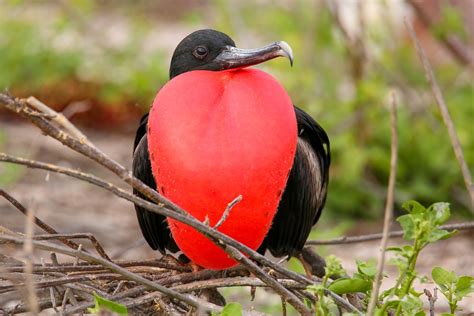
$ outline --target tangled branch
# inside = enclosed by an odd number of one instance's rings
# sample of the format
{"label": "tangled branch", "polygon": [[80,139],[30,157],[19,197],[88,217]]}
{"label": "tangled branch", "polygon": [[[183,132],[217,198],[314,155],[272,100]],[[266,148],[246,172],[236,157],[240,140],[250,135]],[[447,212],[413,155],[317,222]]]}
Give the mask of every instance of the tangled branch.
{"label": "tangled branch", "polygon": [[[150,199],[153,203],[135,196],[116,186],[93,175],[79,171],[41,162],[14,157],[0,152],[0,161],[5,161],[68,175],[87,182],[107,190],[116,195],[148,210],[182,222],[194,228],[212,241],[251,272],[286,301],[292,305],[302,314],[307,315],[312,313],[303,302],[304,295],[286,287],[286,286],[269,275],[264,269],[272,269],[278,276],[297,282],[302,286],[319,283],[316,280],[289,270],[279,264],[272,261],[246,246],[224,234],[220,233],[215,227],[210,227],[196,219],[164,197],[145,185],[131,174],[128,170],[110,158],[75,132],[76,137],[69,132],[69,125],[63,126],[63,119],[56,120],[55,112],[50,109],[45,112],[46,105],[38,106],[38,100],[30,98],[26,99],[15,98],[5,93],[0,93],[0,105],[12,111],[29,120],[46,134],[72,149],[93,160],[110,170],[122,180]],[[205,305],[195,298],[180,295],[165,287],[159,286],[144,278],[129,271],[126,274],[118,265],[105,259],[96,257],[84,251],[79,251],[74,246],[72,250],[65,248],[60,250],[64,253],[86,260],[93,260],[97,264],[102,265],[108,270],[125,273],[120,274],[127,279],[140,282],[148,287],[184,302],[191,306],[205,310],[216,310],[216,307]],[[360,313],[352,304],[334,293],[329,293],[341,307],[348,311]],[[36,240],[32,243],[40,249],[48,249],[50,244]],[[7,236],[3,240],[21,244],[22,240],[17,237]],[[258,262],[260,266],[253,262]]]}

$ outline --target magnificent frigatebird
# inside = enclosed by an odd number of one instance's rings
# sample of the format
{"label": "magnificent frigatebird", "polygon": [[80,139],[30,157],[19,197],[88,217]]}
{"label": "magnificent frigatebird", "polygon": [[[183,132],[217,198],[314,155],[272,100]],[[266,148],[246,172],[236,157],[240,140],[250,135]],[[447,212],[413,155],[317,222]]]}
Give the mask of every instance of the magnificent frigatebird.
{"label": "magnificent frigatebird", "polygon": [[[330,152],[328,136],[320,125],[310,116],[298,107],[294,106],[297,125],[297,144],[292,167],[287,179],[286,186],[280,198],[277,211],[270,228],[258,250],[262,254],[269,250],[275,257],[292,256],[299,257],[313,225],[318,221],[325,203],[329,178]],[[182,74],[197,70],[205,70],[218,72],[239,69],[264,62],[280,56],[286,57],[293,63],[292,50],[286,42],[276,42],[259,49],[238,49],[231,38],[225,34],[211,29],[195,31],[183,39],[175,49],[171,62],[169,73],[171,80]],[[141,230],[150,247],[164,254],[168,251],[175,253],[180,250],[172,236],[167,219],[160,215],[135,206],[136,211]],[[152,171],[152,164],[149,153],[149,143],[147,139],[149,115],[147,112],[143,117],[137,130],[134,143],[133,174],[150,187],[158,189]],[[267,120],[263,115],[259,120]],[[273,144],[264,144],[270,148]]]}

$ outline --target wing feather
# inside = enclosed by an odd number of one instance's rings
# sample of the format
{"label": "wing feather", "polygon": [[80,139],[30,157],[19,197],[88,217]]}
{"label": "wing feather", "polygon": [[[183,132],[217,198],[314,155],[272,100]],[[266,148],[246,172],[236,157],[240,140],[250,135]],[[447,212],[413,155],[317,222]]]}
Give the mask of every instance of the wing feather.
{"label": "wing feather", "polygon": [[286,187],[281,200],[271,228],[259,250],[262,254],[267,248],[274,255],[278,257],[287,255],[292,256],[297,255],[302,249],[308,237],[312,227],[318,220],[325,203],[329,178],[330,152],[330,145],[327,135],[320,125],[310,116],[299,108],[295,107],[299,135],[294,163],[289,176]]}

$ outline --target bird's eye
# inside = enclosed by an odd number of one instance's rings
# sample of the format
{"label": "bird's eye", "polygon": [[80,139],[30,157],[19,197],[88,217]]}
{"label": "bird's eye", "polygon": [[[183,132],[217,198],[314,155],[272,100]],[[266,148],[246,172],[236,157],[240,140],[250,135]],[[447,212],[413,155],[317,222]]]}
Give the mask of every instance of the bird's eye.
{"label": "bird's eye", "polygon": [[203,59],[207,56],[208,52],[208,49],[206,47],[202,46],[198,46],[194,49],[193,53],[194,57],[195,57],[199,59]]}

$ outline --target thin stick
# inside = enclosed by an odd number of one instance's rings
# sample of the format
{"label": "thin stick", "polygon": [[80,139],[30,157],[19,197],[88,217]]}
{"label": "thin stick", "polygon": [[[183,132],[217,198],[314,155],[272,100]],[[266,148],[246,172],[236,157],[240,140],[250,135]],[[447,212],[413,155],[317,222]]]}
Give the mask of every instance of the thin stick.
{"label": "thin stick", "polygon": [[424,289],[424,293],[428,298],[430,308],[429,306],[429,308],[430,316],[435,316],[435,303],[437,299],[437,289],[435,286],[434,290],[434,294],[430,294],[432,293],[427,289]]}
{"label": "thin stick", "polygon": [[[381,239],[383,237],[383,233],[374,233],[376,234],[371,234],[356,236],[345,236],[333,239],[327,240],[311,240],[306,242],[305,246],[324,245],[340,245],[358,243],[367,242]],[[466,222],[454,224],[449,224],[440,226],[439,229],[443,229],[449,231],[459,230],[460,231],[466,230],[470,230],[474,229],[474,221]],[[401,229],[397,231],[393,231],[388,234],[388,238],[395,238],[402,237],[404,233]]]}
{"label": "thin stick", "polygon": [[60,240],[66,238],[67,240],[72,239],[88,239],[96,250],[99,255],[105,259],[111,261],[110,257],[109,257],[100,243],[94,235],[90,233],[73,233],[71,234],[55,234],[41,235],[37,235],[33,236],[33,239],[38,240],[43,240],[58,239]]}
{"label": "thin stick", "polygon": [[[69,297],[72,304],[73,302],[73,305],[77,305],[77,301],[75,301],[73,300],[74,296],[72,295],[71,294],[71,289],[69,288],[68,287],[65,291],[63,298],[61,307],[64,312],[65,308],[68,299]],[[74,260],[73,266],[77,266],[78,262],[79,262],[79,258],[76,257],[75,262]],[[77,249],[79,251],[83,250],[82,249],[82,245],[81,243]]]}
{"label": "thin stick", "polygon": [[448,132],[453,149],[461,170],[467,190],[471,200],[471,212],[474,212],[474,188],[470,172],[464,157],[463,151],[447,106],[444,97],[438,84],[432,68],[423,48],[420,43],[414,30],[410,22],[405,18],[405,24],[415,44],[419,58],[423,66],[427,80],[431,86],[432,91],[437,104]]}
{"label": "thin stick", "polygon": [[[124,198],[153,212],[176,219],[179,221],[189,225],[197,230],[226,251],[232,256],[229,249],[223,246],[226,244],[236,248],[240,252],[246,253],[253,259],[272,268],[285,276],[307,284],[313,284],[316,282],[276,264],[269,260],[252,249],[212,228],[207,226],[190,215],[182,209],[144,184],[136,178],[125,168],[96,148],[83,144],[54,126],[45,118],[30,115],[25,109],[27,105],[25,101],[20,99],[15,99],[9,95],[0,93],[0,104],[9,109],[28,119],[45,133],[65,145],[102,165],[114,173],[121,179],[146,197],[158,204],[157,205],[136,197],[121,193],[115,190],[119,188],[110,188],[110,191]],[[352,311],[358,311],[351,304],[347,303],[344,307]]]}
{"label": "thin stick", "polygon": [[259,269],[257,265],[239,252],[236,248],[227,245],[226,248],[229,248],[230,253],[234,253],[233,257],[238,261],[243,264],[253,273],[261,280],[268,285],[286,301],[287,301],[296,308],[295,309],[303,315],[311,315],[311,312],[298,297],[287,289],[274,279],[260,269]]}
{"label": "thin stick", "polygon": [[[200,222],[189,216],[178,213],[133,195],[128,192],[92,175],[75,170],[61,167],[54,165],[12,156],[0,152],[0,161],[5,161],[24,165],[32,168],[36,168],[64,174],[93,184],[109,191],[116,195],[150,211],[178,220],[195,228],[209,238],[216,241],[216,244],[221,247],[226,244],[241,249],[248,254],[253,259],[269,267],[287,277],[306,284],[317,284],[317,282],[297,273],[289,270],[275,263],[244,245],[208,226]],[[328,291],[338,304],[349,311],[360,313],[354,306],[333,292]]]}
{"label": "thin stick", "polygon": [[35,289],[33,275],[33,266],[32,261],[34,248],[33,245],[32,236],[34,232],[34,218],[35,218],[33,209],[29,208],[31,209],[27,212],[25,230],[25,240],[23,246],[25,261],[24,274],[25,272],[25,286],[26,300],[29,310],[33,315],[37,315],[39,312],[38,298],[36,294]]}
{"label": "thin stick", "polygon": [[367,315],[371,316],[374,315],[375,309],[377,304],[379,291],[385,262],[385,254],[388,241],[388,235],[390,228],[393,212],[397,164],[398,148],[397,125],[397,103],[395,94],[393,91],[391,95],[392,100],[390,108],[391,128],[391,150],[390,171],[387,196],[385,208],[385,212],[383,230],[383,235],[380,246],[380,252],[378,257],[377,272],[374,282]]}
{"label": "thin stick", "polygon": [[[233,278],[221,278],[209,280],[190,282],[192,283],[181,284],[173,287],[174,290],[184,293],[188,292],[192,292],[197,290],[227,287],[253,286],[256,287],[268,287],[268,285],[261,280],[257,278],[247,277],[237,277]],[[287,288],[304,290],[307,288],[300,283],[294,281],[289,279],[277,279],[276,281],[280,283],[285,285]]]}
{"label": "thin stick", "polygon": [[[37,264],[33,265],[33,273],[49,273],[58,272],[62,273],[77,272],[82,272],[103,271],[104,267],[100,265],[96,265],[86,264],[81,263],[75,266],[68,264],[55,264],[53,265],[45,263],[45,266]],[[120,260],[114,261],[114,263],[124,268],[131,267],[151,267],[160,269],[165,270],[173,270],[181,272],[187,272],[190,270],[189,267],[183,266],[177,266],[162,262],[155,259],[149,259],[147,260],[134,260],[130,261],[126,260]],[[16,265],[14,266],[7,266],[6,269],[10,272],[23,272],[23,266]]]}
{"label": "thin stick", "polygon": [[[26,216],[27,216],[28,212],[28,211],[25,206],[12,196],[2,189],[0,189],[0,196],[2,196],[8,201],[18,210]],[[35,216],[34,218],[34,222],[35,224],[46,232],[50,234],[58,234],[58,232],[53,228]],[[69,247],[73,249],[77,249],[78,246],[79,245],[65,238],[60,238],[61,242],[62,242]]]}
{"label": "thin stick", "polygon": [[30,97],[25,100],[28,104],[40,112],[47,114],[49,118],[60,126],[64,128],[79,141],[88,145],[92,147],[95,147],[82,132],[78,129],[62,114],[55,111],[34,97]]}
{"label": "thin stick", "polygon": [[242,195],[238,195],[234,200],[229,203],[228,204],[222,216],[215,226],[213,227],[216,229],[220,227],[227,219],[233,207],[242,200]]}
{"label": "thin stick", "polygon": [[[474,55],[472,49],[460,40],[460,38],[451,34],[446,34],[445,32],[441,32],[439,38],[444,45],[459,62],[465,65],[474,69]],[[425,4],[421,1],[413,0],[409,0],[408,3],[410,3],[414,9],[421,21],[427,29],[431,29],[432,25],[436,22],[430,14],[429,14],[425,8]]]}
{"label": "thin stick", "polygon": [[[54,289],[53,287],[49,287],[50,297],[52,305],[53,310],[57,313],[59,313],[58,312],[55,295],[54,294]],[[41,258],[41,264],[44,268],[46,266],[45,262],[43,258]],[[47,274],[43,273],[43,277],[46,277],[46,275]]]}
{"label": "thin stick", "polygon": [[[100,264],[112,271],[121,275],[127,279],[146,286],[151,289],[157,291],[195,307],[208,311],[220,312],[221,308],[214,305],[211,309],[207,303],[205,307],[199,299],[188,295],[184,295],[175,291],[160,285],[143,277],[129,271],[107,260],[79,250],[74,250],[57,245],[46,242],[32,240],[32,243],[36,248],[44,250],[57,252],[74,257],[76,257],[88,262]],[[4,236],[0,235],[0,240],[9,241],[20,245],[25,243],[25,239],[11,236]]]}

